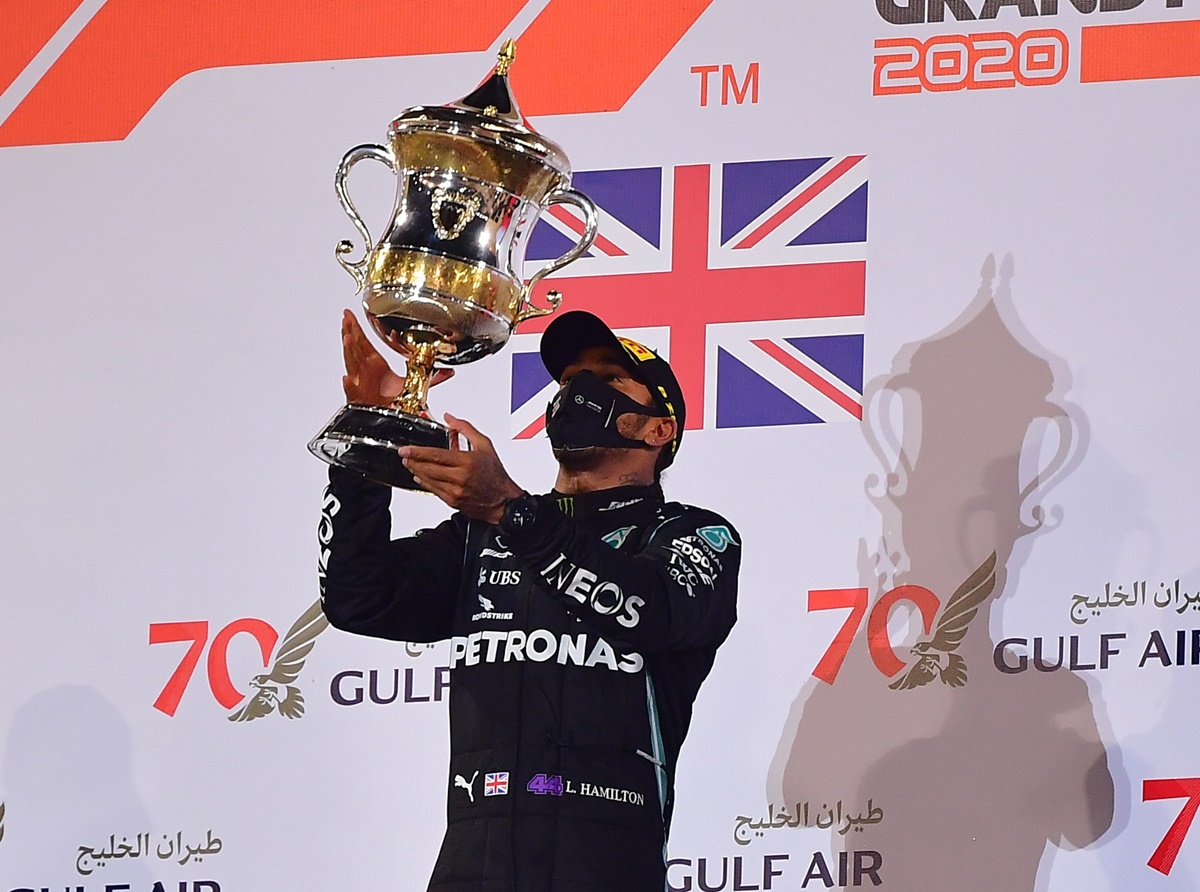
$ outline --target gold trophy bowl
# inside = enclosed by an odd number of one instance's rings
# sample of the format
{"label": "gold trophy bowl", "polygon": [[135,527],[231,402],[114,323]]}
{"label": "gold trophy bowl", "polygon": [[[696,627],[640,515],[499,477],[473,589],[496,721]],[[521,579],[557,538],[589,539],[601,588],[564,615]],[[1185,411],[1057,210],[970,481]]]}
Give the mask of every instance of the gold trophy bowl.
{"label": "gold trophy bowl", "polygon": [[[512,94],[507,74],[516,52],[512,40],[505,42],[493,73],[474,91],[454,104],[407,108],[390,123],[388,145],[368,144],[350,149],[340,162],[334,179],[338,199],[368,248],[362,260],[348,261],[355,245],[346,239],[336,245],[337,260],[357,281],[368,321],[385,343],[404,357],[408,367],[404,389],[389,408],[349,403],[307,445],[318,458],[394,487],[418,489],[396,453],[403,444],[449,447],[449,430],[431,418],[426,400],[434,364],[457,365],[472,362],[501,350],[521,321],[555,311],[562,295],[549,291],[545,308],[531,302],[532,289],[541,279],[577,259],[591,247],[597,232],[598,212],[589,198],[571,188],[571,165],[562,149],[525,123]],[[552,204],[573,204],[584,216],[584,234],[570,250],[525,281],[521,273],[528,238],[541,214]],[[346,181],[352,167],[365,158],[385,163],[397,178],[397,194],[390,224],[376,243],[349,196]]]}

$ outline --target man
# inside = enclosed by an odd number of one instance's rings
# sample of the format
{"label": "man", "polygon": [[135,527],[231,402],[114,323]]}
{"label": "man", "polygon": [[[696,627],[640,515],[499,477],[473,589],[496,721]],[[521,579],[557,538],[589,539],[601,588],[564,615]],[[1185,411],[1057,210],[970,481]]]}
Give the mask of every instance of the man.
{"label": "man", "polygon": [[[557,316],[541,339],[542,362],[562,387],[547,411],[547,433],[560,467],[552,494],[532,497],[507,475],[490,441],[467,422],[447,416],[453,448],[402,447],[401,456],[420,484],[457,510],[450,519],[411,538],[390,541],[389,489],[334,466],[326,495],[328,547],[321,593],[330,623],[350,632],[407,641],[451,640],[450,757],[446,835],[428,889],[435,892],[659,892],[665,888],[665,857],[676,762],[699,687],[735,621],[740,539],[726,519],[706,510],[664,501],[658,478],[680,447],[685,417],[683,395],[668,363],[641,345],[618,338],[594,315],[577,311]],[[342,324],[348,401],[386,405],[400,384],[348,311]]]}

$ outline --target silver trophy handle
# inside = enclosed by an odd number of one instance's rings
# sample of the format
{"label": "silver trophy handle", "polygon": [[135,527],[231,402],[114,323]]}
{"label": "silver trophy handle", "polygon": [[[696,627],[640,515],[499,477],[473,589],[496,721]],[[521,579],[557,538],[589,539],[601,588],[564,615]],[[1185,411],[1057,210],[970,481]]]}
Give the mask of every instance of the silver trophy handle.
{"label": "silver trophy handle", "polygon": [[585,229],[580,239],[569,251],[536,272],[522,288],[521,307],[514,321],[514,327],[527,319],[550,314],[560,306],[562,297],[558,291],[547,292],[547,299],[550,305],[544,308],[535,306],[530,299],[534,286],[543,278],[571,263],[592,247],[598,231],[598,211],[592,200],[575,189],[557,189],[548,195],[545,203],[546,207],[557,203],[574,205],[584,214]]}
{"label": "silver trophy handle", "polygon": [[353,276],[360,290],[365,283],[367,262],[371,252],[373,240],[365,223],[358,212],[347,190],[347,177],[353,166],[361,160],[372,159],[382,162],[394,173],[398,170],[394,156],[387,147],[376,144],[364,144],[350,149],[342,158],[335,175],[335,189],[341,206],[354,224],[364,241],[364,256],[359,262],[346,261],[345,256],[354,250],[353,242],[347,239],[340,240],[335,249],[337,260],[345,270]]}

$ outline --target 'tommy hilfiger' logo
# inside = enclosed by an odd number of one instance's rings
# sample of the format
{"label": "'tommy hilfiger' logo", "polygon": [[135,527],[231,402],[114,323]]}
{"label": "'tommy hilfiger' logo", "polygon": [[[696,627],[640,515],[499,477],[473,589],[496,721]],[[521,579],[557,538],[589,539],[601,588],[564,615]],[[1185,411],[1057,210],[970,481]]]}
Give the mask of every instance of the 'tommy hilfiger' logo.
{"label": "'tommy hilfiger' logo", "polygon": [[[640,497],[626,500],[613,500],[607,506],[599,508],[598,511],[603,512],[618,510],[622,508],[631,506],[642,502],[644,499]],[[628,342],[631,344],[634,342]]]}
{"label": "'tommy hilfiger' logo", "polygon": [[[209,688],[219,704],[232,712],[228,717],[230,721],[241,722],[257,719],[275,712],[290,719],[302,718],[305,710],[304,698],[296,682],[318,635],[329,626],[319,600],[308,607],[287,631],[282,640],[274,627],[262,619],[244,618],[231,622],[219,630],[209,643],[209,623],[205,621],[150,623],[149,630],[149,645],[190,641],[189,647],[153,704],[155,708],[173,717],[207,646],[206,670]],[[233,639],[242,634],[249,635],[257,642],[264,666],[268,671],[248,679],[249,692],[237,689],[231,677],[228,664],[228,650]]]}
{"label": "'tommy hilfiger' logo", "polygon": [[506,545],[500,535],[495,535],[492,539],[492,546],[486,546],[482,548],[479,554],[480,558],[492,557],[500,559],[506,559],[512,557],[513,553]]}
{"label": "'tommy hilfiger' logo", "polygon": [[[877,669],[889,679],[905,672],[888,686],[894,690],[906,690],[926,685],[935,680],[954,688],[967,683],[967,665],[964,658],[956,653],[972,621],[995,587],[996,555],[994,551],[956,590],[943,607],[940,598],[928,588],[913,584],[900,585],[888,591],[868,610],[868,588],[810,590],[808,594],[808,612],[847,607],[851,612],[812,672],[813,676],[829,684],[834,683],[851,645],[866,620],[868,652]],[[903,601],[913,605],[919,613],[925,637],[910,648],[908,662],[897,656],[889,635],[888,620],[892,608]]]}

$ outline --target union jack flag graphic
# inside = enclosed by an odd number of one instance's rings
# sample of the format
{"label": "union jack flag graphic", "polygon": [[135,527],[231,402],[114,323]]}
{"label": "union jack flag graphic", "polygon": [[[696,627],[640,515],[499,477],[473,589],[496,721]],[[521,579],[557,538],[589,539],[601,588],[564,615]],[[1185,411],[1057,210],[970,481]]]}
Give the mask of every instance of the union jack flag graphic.
{"label": "union jack flag graphic", "polygon": [[509,772],[485,773],[484,793],[485,797],[501,795],[507,795],[509,782]]}
{"label": "union jack flag graphic", "polygon": [[[565,293],[564,308],[594,311],[617,332],[654,348],[670,361],[688,400],[688,428],[755,427],[859,420],[862,416],[864,302],[868,188],[865,156],[852,156],[577,172],[572,183],[600,206],[600,235],[587,255],[566,268],[552,285]],[[527,439],[544,431],[544,409],[555,388],[537,356],[538,337],[550,318],[528,322],[512,339],[511,390],[512,435]],[[527,249],[526,276],[568,249],[584,225],[573,207],[555,206],[538,222]]]}

